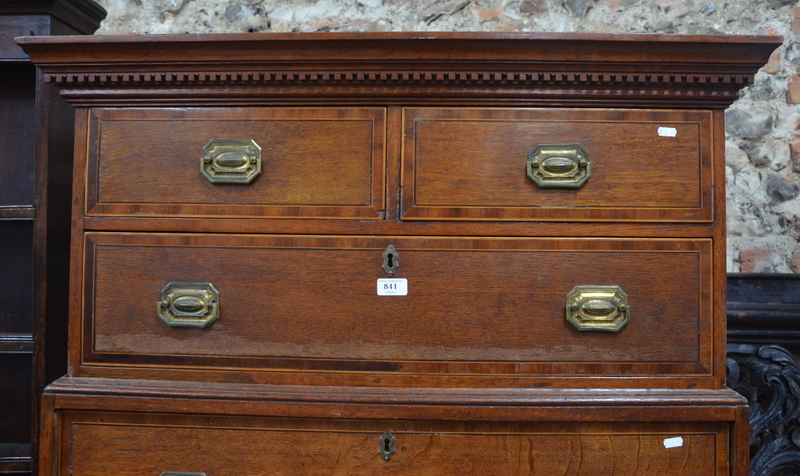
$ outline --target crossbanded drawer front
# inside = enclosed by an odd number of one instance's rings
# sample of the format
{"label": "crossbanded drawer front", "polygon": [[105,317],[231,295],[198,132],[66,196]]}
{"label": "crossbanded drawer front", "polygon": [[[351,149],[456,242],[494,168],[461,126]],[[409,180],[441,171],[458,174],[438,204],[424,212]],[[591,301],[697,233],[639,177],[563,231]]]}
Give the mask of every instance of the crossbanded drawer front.
{"label": "crossbanded drawer front", "polygon": [[146,424],[136,422],[137,415],[104,413],[84,414],[69,412],[62,426],[63,451],[61,474],[76,476],[107,474],[123,476],[225,476],[273,474],[287,475],[310,474],[341,475],[401,474],[474,475],[506,474],[644,475],[659,474],[699,476],[729,474],[726,461],[728,432],[725,424],[703,423],[530,424],[510,423],[454,424],[430,422],[284,420],[150,415]]}
{"label": "crossbanded drawer front", "polygon": [[[86,238],[84,364],[105,364],[282,369],[495,374],[709,375],[712,351],[710,239],[685,240],[392,237],[345,237],[88,233]],[[405,280],[406,294],[380,295],[379,282],[394,284]],[[393,249],[394,274],[387,273],[387,249]]]}
{"label": "crossbanded drawer front", "polygon": [[174,216],[316,218],[324,217],[341,218],[380,219],[384,206],[385,172],[385,109],[381,108],[139,108],[127,109],[100,108],[91,110],[87,172],[86,216]]}
{"label": "crossbanded drawer front", "polygon": [[585,220],[608,221],[706,222],[713,221],[711,114],[705,111],[496,109],[488,108],[410,108],[404,110],[403,184],[402,209],[404,220]]}

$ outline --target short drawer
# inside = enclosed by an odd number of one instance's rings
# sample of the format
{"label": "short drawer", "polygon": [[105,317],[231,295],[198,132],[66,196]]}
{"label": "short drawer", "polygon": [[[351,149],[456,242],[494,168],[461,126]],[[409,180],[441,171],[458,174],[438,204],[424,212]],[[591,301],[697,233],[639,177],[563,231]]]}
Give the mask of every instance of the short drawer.
{"label": "short drawer", "polygon": [[728,475],[728,425],[717,423],[576,423],[540,424],[508,423],[457,424],[434,422],[320,420],[147,415],[123,414],[69,412],[62,424],[62,451],[60,474],[78,476],[109,474],[124,476],[179,476],[272,475],[368,475],[379,474],[402,475],[526,475],[530,474],[619,475]]}
{"label": "short drawer", "polygon": [[[86,242],[83,364],[87,365],[122,364],[134,366],[320,370],[508,376],[557,375],[675,376],[710,375],[713,351],[711,297],[711,242],[704,239],[686,240],[388,237],[346,237],[87,233]],[[379,279],[406,280],[407,295],[378,295]],[[390,277],[384,269],[390,244],[395,273]],[[606,320],[619,325],[617,330],[604,327]]]}
{"label": "short drawer", "polygon": [[583,220],[602,221],[707,222],[713,220],[711,114],[703,111],[496,109],[421,108],[404,110],[403,188],[402,211],[404,220]]}
{"label": "short drawer", "polygon": [[205,108],[127,109],[99,108],[91,110],[85,214],[91,216],[172,216],[320,218],[324,217],[380,219],[384,208],[385,170],[385,110],[378,108]]}

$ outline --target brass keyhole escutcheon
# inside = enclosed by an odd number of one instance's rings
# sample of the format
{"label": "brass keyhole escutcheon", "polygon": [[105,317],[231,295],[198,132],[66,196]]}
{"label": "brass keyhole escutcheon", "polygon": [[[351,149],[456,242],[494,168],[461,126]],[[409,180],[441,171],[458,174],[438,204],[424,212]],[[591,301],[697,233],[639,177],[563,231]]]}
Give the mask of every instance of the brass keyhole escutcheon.
{"label": "brass keyhole escutcheon", "polygon": [[380,439],[379,453],[385,461],[389,461],[394,453],[396,452],[395,447],[395,438],[388,429]]}
{"label": "brass keyhole escutcheon", "polygon": [[383,262],[382,267],[388,276],[392,276],[399,267],[399,256],[394,246],[390,244],[383,253]]}

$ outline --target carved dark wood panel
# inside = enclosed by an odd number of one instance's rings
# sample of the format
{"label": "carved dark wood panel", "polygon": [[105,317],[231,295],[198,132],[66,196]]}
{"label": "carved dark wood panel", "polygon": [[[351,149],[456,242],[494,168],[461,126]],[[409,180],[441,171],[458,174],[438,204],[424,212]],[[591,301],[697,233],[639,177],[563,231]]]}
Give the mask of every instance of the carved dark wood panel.
{"label": "carved dark wood panel", "polygon": [[727,287],[728,357],[728,386],[747,398],[750,408],[751,438],[751,476],[800,475],[800,368],[793,352],[800,348],[800,275],[774,274],[729,274]]}
{"label": "carved dark wood panel", "polygon": [[750,409],[751,476],[762,476],[795,475],[800,474],[800,383],[800,367],[792,354],[780,346],[770,345],[729,344],[728,349],[728,386],[747,398]]}

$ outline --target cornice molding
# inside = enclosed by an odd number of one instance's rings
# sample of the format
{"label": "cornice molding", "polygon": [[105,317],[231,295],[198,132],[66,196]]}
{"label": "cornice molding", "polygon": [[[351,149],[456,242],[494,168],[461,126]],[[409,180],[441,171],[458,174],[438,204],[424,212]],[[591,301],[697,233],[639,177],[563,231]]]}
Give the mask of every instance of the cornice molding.
{"label": "cornice molding", "polygon": [[442,104],[458,104],[467,100],[501,104],[509,100],[518,101],[520,105],[548,105],[556,101],[560,104],[593,105],[598,102],[613,100],[617,106],[648,107],[667,104],[673,107],[704,107],[725,108],[738,98],[741,89],[753,83],[753,75],[736,73],[727,74],[665,73],[530,71],[509,70],[487,71],[442,70],[430,71],[388,70],[384,71],[364,70],[203,71],[139,71],[99,72],[45,72],[45,82],[60,87],[62,95],[76,105],[145,103],[156,98],[164,103],[178,104],[190,98],[198,104],[213,104],[223,95],[231,105],[252,100],[252,104],[285,103],[330,103],[346,97],[351,102],[379,102],[389,104],[436,101]]}
{"label": "cornice molding", "polygon": [[418,103],[461,104],[469,101],[486,104],[603,106],[613,99],[615,107],[701,107],[724,108],[737,99],[740,89],[753,83],[755,73],[781,41],[776,37],[695,37],[630,35],[528,34],[458,34],[387,33],[381,34],[338,34],[184,35],[111,37],[21,38],[17,40],[44,74],[45,81],[59,87],[63,96],[76,105],[193,104],[328,104],[346,99],[349,104],[366,103],[399,104]]}
{"label": "cornice molding", "polygon": [[69,85],[152,84],[156,85],[181,84],[237,84],[241,83],[264,84],[358,84],[427,84],[446,85],[450,84],[473,85],[552,85],[597,86],[634,85],[671,87],[709,85],[741,88],[752,84],[754,75],[740,74],[706,74],[684,73],[674,74],[646,73],[614,73],[536,72],[503,71],[489,72],[449,71],[425,71],[419,72],[397,71],[348,71],[220,72],[158,72],[82,73],[51,73],[45,75],[45,82],[59,86]]}

